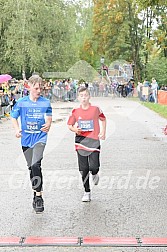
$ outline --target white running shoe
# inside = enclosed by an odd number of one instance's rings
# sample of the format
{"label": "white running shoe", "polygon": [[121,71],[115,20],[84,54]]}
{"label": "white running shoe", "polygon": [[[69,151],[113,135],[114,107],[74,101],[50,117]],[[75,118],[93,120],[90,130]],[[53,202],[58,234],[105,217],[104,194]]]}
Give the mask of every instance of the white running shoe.
{"label": "white running shoe", "polygon": [[90,202],[91,200],[91,193],[89,192],[84,192],[84,194],[82,198],[82,202]]}
{"label": "white running shoe", "polygon": [[97,174],[93,175],[92,174],[92,178],[94,185],[98,185],[99,181],[99,175]]}

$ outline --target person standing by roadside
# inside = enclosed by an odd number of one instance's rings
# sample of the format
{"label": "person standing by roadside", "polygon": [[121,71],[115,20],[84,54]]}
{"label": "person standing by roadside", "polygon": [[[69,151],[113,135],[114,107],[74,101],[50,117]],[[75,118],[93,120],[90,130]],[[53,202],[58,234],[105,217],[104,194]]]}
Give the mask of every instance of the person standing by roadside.
{"label": "person standing by roadside", "polygon": [[142,95],[142,88],[143,84],[140,82],[138,82],[137,89],[138,97],[141,101]]}
{"label": "person standing by roadside", "polygon": [[[72,132],[76,133],[75,140],[75,147],[77,152],[78,160],[79,170],[82,176],[83,185],[85,191],[81,201],[86,202],[91,201],[91,193],[89,181],[89,172],[91,172],[93,181],[96,186],[99,181],[99,175],[98,175],[100,164],[100,139],[105,140],[106,134],[106,118],[105,116],[99,107],[89,104],[90,96],[89,90],[85,87],[80,87],[78,91],[78,99],[80,102],[80,107],[72,110],[72,112],[69,118],[67,123],[69,128]],[[101,122],[101,126],[100,128],[99,119]]]}
{"label": "person standing by roadside", "polygon": [[156,80],[154,79],[156,78],[152,78],[151,87],[153,99],[154,99],[154,103],[157,103],[158,89],[158,84]]}
{"label": "person standing by roadside", "polygon": [[[51,126],[52,118],[52,109],[49,100],[41,96],[42,78],[37,75],[34,75],[29,78],[28,84],[29,86],[29,95],[19,99],[11,111],[12,123],[15,129],[15,133],[17,138],[21,138],[21,142],[22,148],[27,164],[28,168],[30,172],[30,179],[32,184],[32,188],[34,192],[33,205],[34,210],[39,213],[44,211],[44,202],[42,197],[43,175],[42,176],[41,162],[43,158],[43,154],[47,140],[47,134]],[[21,129],[18,120],[20,116]]]}

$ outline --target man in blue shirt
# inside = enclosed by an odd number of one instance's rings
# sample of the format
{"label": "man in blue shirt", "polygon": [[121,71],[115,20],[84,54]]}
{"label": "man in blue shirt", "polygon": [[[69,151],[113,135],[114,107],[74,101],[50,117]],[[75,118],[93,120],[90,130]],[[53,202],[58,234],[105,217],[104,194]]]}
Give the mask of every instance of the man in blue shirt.
{"label": "man in blue shirt", "polygon": [[[15,129],[16,137],[19,138],[21,137],[21,142],[22,148],[30,173],[30,178],[34,192],[33,207],[37,213],[44,212],[44,202],[42,196],[42,191],[43,179],[41,167],[41,162],[43,158],[43,154],[44,150],[47,140],[47,134],[51,126],[52,118],[52,109],[49,100],[41,96],[41,92],[42,78],[37,75],[34,75],[29,78],[29,95],[19,99],[13,108],[11,112],[12,122]],[[21,130],[18,120],[20,116]]]}

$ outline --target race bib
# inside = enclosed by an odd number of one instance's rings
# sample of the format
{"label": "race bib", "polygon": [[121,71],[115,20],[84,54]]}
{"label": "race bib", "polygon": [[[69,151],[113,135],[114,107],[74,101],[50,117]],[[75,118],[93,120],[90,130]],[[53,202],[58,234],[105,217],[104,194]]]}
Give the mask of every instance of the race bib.
{"label": "race bib", "polygon": [[79,128],[83,129],[81,130],[84,131],[93,131],[94,129],[94,124],[93,120],[78,120],[78,124]]}
{"label": "race bib", "polygon": [[36,131],[34,132],[39,131],[40,131],[40,124],[39,124],[36,122],[27,122],[27,130],[30,131]]}

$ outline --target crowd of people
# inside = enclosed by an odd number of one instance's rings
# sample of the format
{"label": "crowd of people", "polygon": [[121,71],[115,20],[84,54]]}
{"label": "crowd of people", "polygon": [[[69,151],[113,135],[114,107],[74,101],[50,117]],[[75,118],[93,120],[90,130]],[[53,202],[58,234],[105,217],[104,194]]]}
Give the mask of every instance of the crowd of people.
{"label": "crowd of people", "polygon": [[[26,80],[18,80],[12,79],[14,80],[3,82],[5,83],[0,83],[0,117],[8,115],[18,99],[22,97],[26,96],[29,94],[29,90],[28,81]],[[42,91],[41,95],[42,95],[47,98],[50,98],[51,94],[50,89],[51,91],[51,83],[47,81],[43,80],[42,87]]]}
{"label": "crowd of people", "polygon": [[110,95],[113,95],[119,97],[125,97],[131,95],[133,96],[135,87],[134,81],[132,80],[131,80],[127,83],[118,82],[117,80],[112,81],[108,82],[105,79],[100,81],[86,82],[79,82],[76,80],[69,79],[66,79],[62,80],[55,80],[55,81],[51,83],[52,89],[52,94],[56,99],[66,101],[74,101],[76,98],[77,89],[81,86],[86,86],[88,89],[90,93],[91,97],[106,97]]}
{"label": "crowd of people", "polygon": [[[109,81],[104,78],[100,80],[91,82],[80,81],[69,78],[70,79],[45,80],[43,80],[42,86],[42,90],[41,95],[51,101],[75,101],[77,98],[77,92],[78,88],[82,86],[86,86],[90,93],[91,97],[105,97],[109,96],[114,97],[123,97],[138,96],[141,101],[145,101],[157,103],[158,91],[159,90],[167,91],[167,86],[163,85],[160,87],[157,82],[155,78],[152,78],[151,82],[144,80],[144,82],[139,82],[136,88],[133,78],[126,82],[120,81],[119,82],[116,78]],[[0,116],[7,115],[18,99],[29,94],[28,82],[21,80],[17,81],[15,79],[4,83],[0,83]]]}
{"label": "crowd of people", "polygon": [[143,83],[139,82],[138,83],[137,88],[138,96],[141,101],[147,101],[157,103],[158,101],[158,90],[160,90],[167,91],[167,86],[164,85],[160,87],[157,82],[155,78],[152,78],[151,82],[147,81],[149,80],[144,80],[144,82]]}

